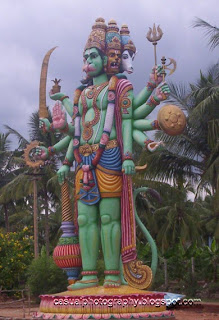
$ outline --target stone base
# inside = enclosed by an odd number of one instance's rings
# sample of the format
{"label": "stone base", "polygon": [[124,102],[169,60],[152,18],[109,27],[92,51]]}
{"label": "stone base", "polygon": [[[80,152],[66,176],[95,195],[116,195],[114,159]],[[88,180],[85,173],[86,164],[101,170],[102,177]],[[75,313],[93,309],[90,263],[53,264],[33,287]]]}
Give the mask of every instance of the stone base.
{"label": "stone base", "polygon": [[122,286],[118,288],[106,288],[98,286],[100,287],[96,287],[64,292],[52,295],[44,295],[40,296],[41,300],[40,307],[40,311],[35,316],[35,318],[48,319],[106,319],[155,319],[175,319],[172,311],[167,311],[164,297],[165,293],[159,292],[152,292],[136,289],[129,286]]}

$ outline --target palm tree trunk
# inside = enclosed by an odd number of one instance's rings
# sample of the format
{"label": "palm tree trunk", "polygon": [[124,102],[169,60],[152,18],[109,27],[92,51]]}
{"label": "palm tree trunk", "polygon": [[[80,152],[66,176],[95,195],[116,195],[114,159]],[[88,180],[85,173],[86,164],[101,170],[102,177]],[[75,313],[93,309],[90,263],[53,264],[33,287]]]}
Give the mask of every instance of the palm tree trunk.
{"label": "palm tree trunk", "polygon": [[167,259],[164,258],[164,271],[165,285],[166,289],[168,286],[168,278],[167,263]]}
{"label": "palm tree trunk", "polygon": [[193,256],[191,259],[191,265],[192,279],[194,279],[195,275],[195,260]]}
{"label": "palm tree trunk", "polygon": [[6,232],[9,232],[10,231],[9,224],[9,218],[7,204],[4,204],[5,219],[5,224]]}
{"label": "palm tree trunk", "polygon": [[49,256],[49,249],[50,245],[49,240],[49,223],[48,206],[48,200],[47,189],[45,185],[44,192],[44,199],[45,215],[45,237],[46,251],[46,255]]}
{"label": "palm tree trunk", "polygon": [[34,176],[33,183],[34,202],[34,255],[35,259],[38,258],[39,254],[38,239],[38,218],[37,201],[37,183],[36,176]]}

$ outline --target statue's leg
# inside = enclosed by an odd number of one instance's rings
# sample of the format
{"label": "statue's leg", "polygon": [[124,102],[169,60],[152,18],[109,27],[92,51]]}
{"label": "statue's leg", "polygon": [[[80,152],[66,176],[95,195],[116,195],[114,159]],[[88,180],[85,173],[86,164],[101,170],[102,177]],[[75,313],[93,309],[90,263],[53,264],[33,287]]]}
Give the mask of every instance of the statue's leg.
{"label": "statue's leg", "polygon": [[82,279],[74,284],[68,287],[71,291],[72,290],[80,289],[88,287],[97,286],[98,284],[97,271],[97,262],[99,250],[100,240],[99,230],[98,225],[98,204],[89,206],[84,204],[80,201],[78,201],[78,215],[79,235],[79,239],[82,261],[83,272],[82,273]]}
{"label": "statue's leg", "polygon": [[120,279],[119,268],[121,245],[121,240],[120,217],[120,198],[103,198],[100,202],[101,228],[101,240],[104,257],[105,267],[105,279],[104,286],[107,287],[119,286],[121,283]]}

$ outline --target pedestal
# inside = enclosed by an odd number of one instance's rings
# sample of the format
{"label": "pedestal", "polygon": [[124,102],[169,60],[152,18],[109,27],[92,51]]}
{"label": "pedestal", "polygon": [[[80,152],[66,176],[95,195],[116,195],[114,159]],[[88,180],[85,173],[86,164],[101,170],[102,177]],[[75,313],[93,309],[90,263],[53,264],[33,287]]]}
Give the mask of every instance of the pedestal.
{"label": "pedestal", "polygon": [[122,286],[119,288],[106,288],[98,286],[99,287],[88,288],[80,290],[68,291],[51,295],[41,295],[40,311],[34,317],[40,319],[154,319],[175,319],[173,312],[166,310],[166,305],[164,297],[165,293],[159,292],[152,292],[136,289],[129,286]]}

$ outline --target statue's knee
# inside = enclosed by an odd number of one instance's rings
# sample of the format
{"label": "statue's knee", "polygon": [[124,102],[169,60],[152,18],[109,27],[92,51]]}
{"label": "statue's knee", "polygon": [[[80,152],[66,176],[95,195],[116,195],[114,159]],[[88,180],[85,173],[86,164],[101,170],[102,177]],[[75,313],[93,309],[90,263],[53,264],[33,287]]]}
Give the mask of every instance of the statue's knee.
{"label": "statue's knee", "polygon": [[111,218],[109,214],[105,214],[101,216],[101,223],[103,224],[107,224],[111,222]]}
{"label": "statue's knee", "polygon": [[86,225],[87,221],[87,217],[84,215],[79,215],[78,218],[78,223],[79,227],[81,227],[85,225]]}

